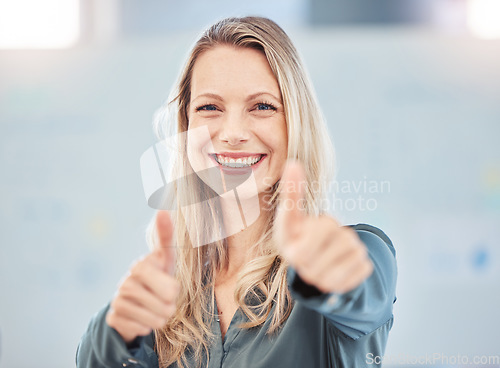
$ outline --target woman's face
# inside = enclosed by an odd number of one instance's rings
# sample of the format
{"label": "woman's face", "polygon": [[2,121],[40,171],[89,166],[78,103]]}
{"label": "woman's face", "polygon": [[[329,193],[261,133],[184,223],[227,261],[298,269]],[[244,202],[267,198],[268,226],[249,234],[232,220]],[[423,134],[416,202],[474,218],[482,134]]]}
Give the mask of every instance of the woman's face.
{"label": "woman's face", "polygon": [[[188,134],[188,147],[190,163],[198,173],[205,169],[212,168],[223,177],[224,182],[253,175],[258,193],[263,193],[279,180],[287,155],[287,134],[285,116],[279,86],[263,53],[249,48],[237,48],[229,46],[217,46],[202,53],[198,58],[193,69],[191,85],[191,98],[188,110],[189,123]],[[199,174],[203,181],[208,181]]]}

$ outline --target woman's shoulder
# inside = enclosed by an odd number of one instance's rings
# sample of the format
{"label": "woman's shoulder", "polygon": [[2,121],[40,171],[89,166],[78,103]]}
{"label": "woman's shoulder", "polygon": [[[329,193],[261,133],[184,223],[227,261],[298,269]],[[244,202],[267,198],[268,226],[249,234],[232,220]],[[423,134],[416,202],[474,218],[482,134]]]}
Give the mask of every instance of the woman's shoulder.
{"label": "woman's shoulder", "polygon": [[371,236],[363,236],[366,238],[370,238],[376,240],[373,235],[383,241],[388,247],[395,257],[396,253],[393,243],[386,233],[379,228],[369,224],[361,223],[351,225],[345,225],[351,228],[357,232],[360,237],[367,233],[370,234],[374,234]]}

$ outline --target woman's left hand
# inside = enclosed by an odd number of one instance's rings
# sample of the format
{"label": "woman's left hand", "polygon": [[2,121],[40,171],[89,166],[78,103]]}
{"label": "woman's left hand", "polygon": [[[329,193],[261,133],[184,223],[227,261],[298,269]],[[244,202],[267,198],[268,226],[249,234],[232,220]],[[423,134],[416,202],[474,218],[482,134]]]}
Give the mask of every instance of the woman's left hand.
{"label": "woman's left hand", "polygon": [[305,181],[305,176],[303,168],[299,163],[289,162],[282,176],[283,190],[280,194],[280,202],[275,227],[275,239],[282,255],[297,272],[304,281],[325,293],[345,293],[355,288],[373,273],[373,265],[370,259],[365,245],[359,238],[354,230],[341,226],[333,217],[325,215],[319,216],[310,216],[306,215],[303,208],[304,198],[303,193]]}

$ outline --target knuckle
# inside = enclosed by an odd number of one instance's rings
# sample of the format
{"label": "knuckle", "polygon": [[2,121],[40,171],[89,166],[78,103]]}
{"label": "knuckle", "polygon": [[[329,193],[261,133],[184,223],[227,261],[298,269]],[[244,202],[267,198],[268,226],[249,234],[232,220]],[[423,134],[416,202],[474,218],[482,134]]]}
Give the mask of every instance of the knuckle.
{"label": "knuckle", "polygon": [[159,317],[158,319],[157,317],[153,323],[152,327],[156,329],[158,329],[162,328],[165,324],[166,323],[166,319],[164,318]]}
{"label": "knuckle", "polygon": [[340,292],[340,289],[338,283],[335,281],[337,280],[331,280],[328,282],[324,281],[324,282],[319,283],[318,289],[326,293],[335,292]]}
{"label": "knuckle", "polygon": [[356,248],[355,249],[355,254],[359,257],[357,258],[366,259],[367,255],[367,252],[365,248],[363,247],[358,247]]}
{"label": "knuckle", "polygon": [[170,318],[171,316],[171,314],[170,305],[164,305],[162,309],[161,310],[161,316],[166,319]]}
{"label": "knuckle", "polygon": [[359,245],[359,243],[357,240],[357,235],[354,230],[353,230],[349,228],[343,228],[341,233],[340,235],[344,241],[350,244],[354,247]]}
{"label": "knuckle", "polygon": [[112,327],[116,326],[115,325],[116,318],[114,313],[111,311],[112,312],[108,312],[105,319],[107,324]]}
{"label": "knuckle", "polygon": [[313,258],[314,254],[311,248],[310,244],[304,241],[304,242],[297,243],[293,248],[293,255],[297,261],[301,261],[305,263],[305,264],[309,264]]}
{"label": "knuckle", "polygon": [[142,279],[146,276],[147,272],[147,266],[146,261],[142,260],[144,261],[139,261],[133,268],[131,271],[131,276],[136,279]]}
{"label": "knuckle", "polygon": [[321,275],[323,270],[319,267],[311,267],[308,271],[308,275],[311,281],[314,280],[322,280]]}
{"label": "knuckle", "polygon": [[363,259],[367,258],[367,252],[365,247],[363,246],[361,246],[356,243],[351,243],[350,250],[355,257],[360,260]]}
{"label": "knuckle", "polygon": [[180,293],[180,289],[178,285],[176,284],[174,284],[169,290],[168,298],[172,301],[176,301],[178,298]]}
{"label": "knuckle", "polygon": [[339,285],[339,281],[341,277],[342,276],[338,273],[340,272],[333,272],[330,276],[329,278],[330,284],[335,285],[337,288]]}
{"label": "knuckle", "polygon": [[295,266],[295,269],[298,275],[303,281],[308,282],[310,278],[310,272],[309,268],[302,264],[299,264]]}
{"label": "knuckle", "polygon": [[365,273],[366,277],[370,276],[372,273],[374,269],[372,262],[367,262],[366,266],[365,267]]}
{"label": "knuckle", "polygon": [[177,298],[178,292],[177,283],[174,279],[170,278],[168,279],[162,280],[161,288],[163,291],[160,297],[159,297],[162,302],[167,302],[167,303]]}
{"label": "knuckle", "polygon": [[177,310],[176,306],[172,304],[170,304],[166,309],[167,318],[174,316]]}
{"label": "knuckle", "polygon": [[130,277],[127,277],[120,285],[118,289],[118,293],[122,295],[125,295],[130,294],[131,288],[132,288],[131,281]]}
{"label": "knuckle", "polygon": [[132,290],[132,286],[128,283],[126,284],[124,284],[120,289],[120,294],[124,296],[128,296],[133,295]]}
{"label": "knuckle", "polygon": [[113,301],[111,306],[112,306],[114,312],[119,315],[124,313],[126,309],[124,304],[119,297]]}
{"label": "knuckle", "polygon": [[142,262],[140,261],[136,261],[132,266],[130,269],[130,274],[132,277],[136,277],[141,273],[142,267]]}
{"label": "knuckle", "polygon": [[318,289],[323,292],[328,292],[328,289],[332,289],[334,286],[331,282],[329,283],[322,281],[318,282],[316,284],[317,289]]}
{"label": "knuckle", "polygon": [[175,279],[174,278],[173,287],[174,291],[176,295],[179,295],[181,290],[181,286],[180,282]]}
{"label": "knuckle", "polygon": [[141,259],[137,259],[131,263],[130,270],[131,272],[135,270],[139,267],[142,262],[142,257]]}
{"label": "knuckle", "polygon": [[339,235],[344,241],[348,242],[353,245],[357,245],[359,243],[359,239],[357,233],[351,228],[347,227],[343,227],[340,229],[340,233]]}
{"label": "knuckle", "polygon": [[375,267],[372,261],[370,260],[368,261],[369,265],[369,268],[370,272],[373,272],[375,268]]}

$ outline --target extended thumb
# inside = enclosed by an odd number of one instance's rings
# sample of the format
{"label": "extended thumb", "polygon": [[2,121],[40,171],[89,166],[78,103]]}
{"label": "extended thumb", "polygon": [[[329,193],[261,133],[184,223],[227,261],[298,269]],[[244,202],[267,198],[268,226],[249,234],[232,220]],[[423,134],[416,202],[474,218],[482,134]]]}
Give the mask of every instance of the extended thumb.
{"label": "extended thumb", "polygon": [[162,268],[166,272],[173,274],[175,267],[175,250],[173,244],[173,234],[174,230],[172,221],[168,212],[166,211],[158,211],[156,216],[155,241],[155,245],[154,252],[158,253]]}

